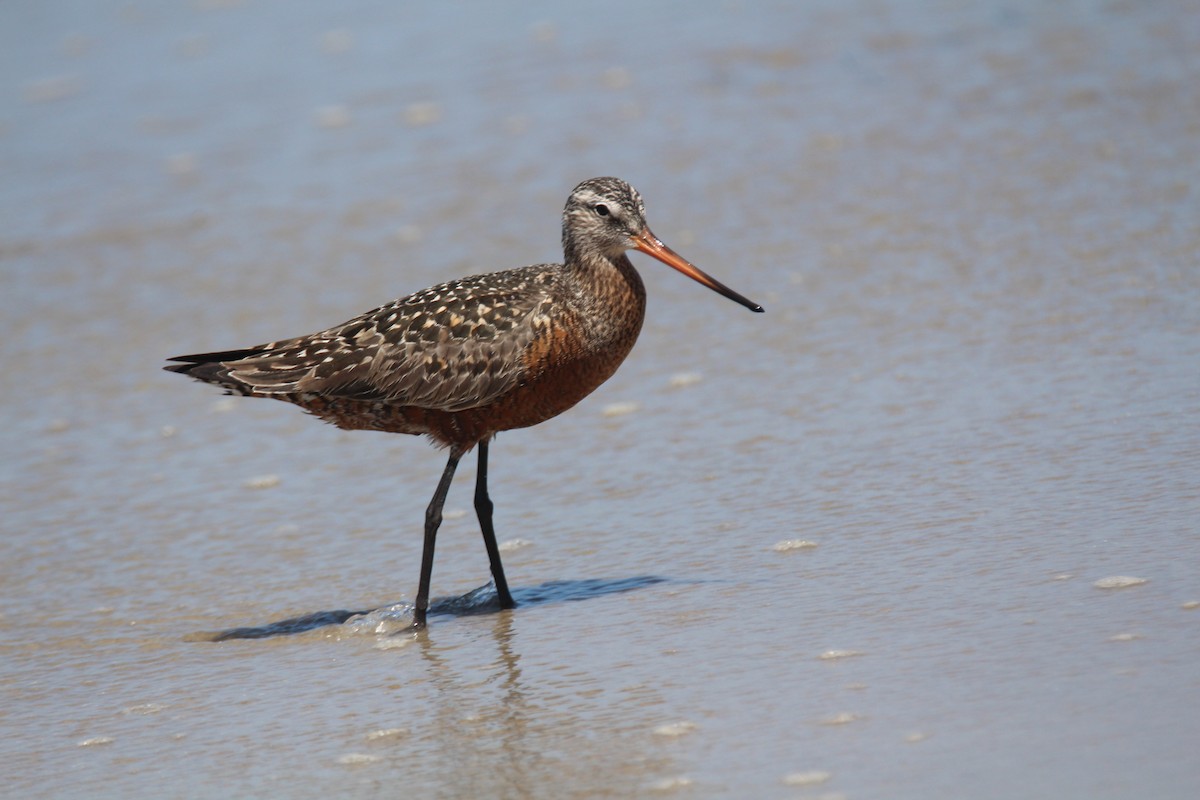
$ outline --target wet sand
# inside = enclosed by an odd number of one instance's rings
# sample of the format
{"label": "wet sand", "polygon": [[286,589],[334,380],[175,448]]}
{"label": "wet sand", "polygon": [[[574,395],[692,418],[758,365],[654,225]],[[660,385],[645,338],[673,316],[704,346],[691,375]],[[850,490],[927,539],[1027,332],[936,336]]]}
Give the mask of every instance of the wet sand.
{"label": "wet sand", "polygon": [[[0,27],[0,305],[4,321],[0,709],[7,792],[24,797],[426,797],[1191,798],[1200,782],[1200,488],[1200,163],[1200,24],[1188,3],[810,3],[789,7],[606,4],[574,12],[539,3],[518,12],[284,2],[59,3],[10,6]],[[421,520],[444,456],[417,438],[336,431],[282,404],[232,398],[159,370],[165,356],[251,344],[323,328],[395,297],[460,275],[558,259],[559,211],[575,182],[606,173],[639,187],[656,233],[690,260],[767,307],[756,316],[637,255],[651,297],[643,337],[617,376],[574,410],[538,428],[501,435],[492,449],[491,489],[516,611],[488,613],[487,564],[470,504],[474,461],[466,458],[449,499],[432,586],[441,606],[424,637],[393,636],[416,589]],[[205,634],[341,610],[373,613],[284,635],[212,643]]]}

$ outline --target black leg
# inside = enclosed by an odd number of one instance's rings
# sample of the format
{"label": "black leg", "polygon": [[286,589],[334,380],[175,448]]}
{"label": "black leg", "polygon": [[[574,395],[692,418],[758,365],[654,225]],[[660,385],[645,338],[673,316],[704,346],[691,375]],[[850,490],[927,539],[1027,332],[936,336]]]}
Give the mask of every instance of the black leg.
{"label": "black leg", "polygon": [[501,608],[512,608],[516,605],[510,593],[504,573],[497,544],[492,520],[493,504],[487,492],[487,473],[488,441],[484,440],[478,444],[478,470],[474,501],[483,536],[498,597]]}
{"label": "black leg", "polygon": [[433,563],[436,535],[441,522],[444,503],[456,469],[463,452],[459,447],[451,447],[448,461],[433,497],[426,511],[424,544],[422,557],[419,587],[413,614],[414,618],[413,629],[421,629],[426,627],[426,620],[429,603],[429,594]]}

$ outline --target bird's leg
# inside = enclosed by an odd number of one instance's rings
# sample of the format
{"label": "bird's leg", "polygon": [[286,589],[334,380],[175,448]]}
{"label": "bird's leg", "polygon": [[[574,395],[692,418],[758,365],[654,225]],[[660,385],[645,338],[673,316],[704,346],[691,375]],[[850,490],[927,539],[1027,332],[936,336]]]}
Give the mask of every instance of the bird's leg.
{"label": "bird's leg", "polygon": [[493,504],[487,492],[487,473],[488,441],[484,440],[478,444],[478,469],[474,501],[499,601],[501,608],[512,608],[516,605],[509,591],[497,544],[492,520]]}
{"label": "bird's leg", "polygon": [[421,566],[419,587],[413,614],[414,618],[413,629],[421,629],[426,627],[426,622],[436,537],[438,529],[442,521],[443,506],[457,466],[463,453],[463,449],[452,445],[448,461],[433,497],[426,510],[424,543]]}

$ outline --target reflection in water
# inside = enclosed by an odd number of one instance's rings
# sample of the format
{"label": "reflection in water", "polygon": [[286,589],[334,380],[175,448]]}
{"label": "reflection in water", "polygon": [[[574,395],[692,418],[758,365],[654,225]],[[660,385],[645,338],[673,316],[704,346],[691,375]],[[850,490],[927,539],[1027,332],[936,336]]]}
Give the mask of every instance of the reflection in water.
{"label": "reflection in water", "polygon": [[[513,590],[517,609],[501,609],[490,583],[460,596],[438,599],[430,613],[463,620],[463,626],[438,625],[415,635],[406,630],[413,606],[404,603],[365,611],[319,611],[266,624],[188,636],[189,641],[218,641],[286,636],[340,624],[340,632],[369,635],[389,643],[388,633],[409,637],[402,648],[383,647],[399,678],[374,691],[393,693],[374,697],[372,716],[394,719],[398,736],[376,736],[362,764],[392,763],[409,786],[438,787],[437,796],[513,798],[628,797],[645,790],[648,776],[679,773],[673,751],[646,752],[647,716],[663,704],[659,687],[635,680],[631,685],[610,685],[611,669],[593,657],[616,641],[597,642],[588,658],[569,645],[565,652],[541,636],[525,636],[533,655],[524,656],[518,645],[523,614],[539,606],[599,599],[674,581],[652,574],[609,579],[557,580]],[[532,671],[522,666],[523,657],[533,662]],[[419,661],[404,656],[419,653]]]}
{"label": "reflection in water", "polygon": [[[514,646],[513,611],[504,611],[495,615],[490,633],[495,645],[496,658],[479,673],[473,669],[466,671],[457,657],[462,648],[439,646],[435,637],[420,636],[421,655],[428,666],[426,675],[433,687],[434,702],[430,704],[434,712],[429,728],[433,739],[424,750],[436,752],[436,759],[448,761],[445,788],[451,796],[472,797],[524,797],[523,787],[529,786],[528,771],[538,758],[538,751],[529,741],[529,720],[541,713],[529,705],[537,699],[522,682],[519,656]],[[476,735],[464,735],[463,727],[475,729]],[[462,763],[471,763],[472,769],[455,768]]]}
{"label": "reflection in water", "polygon": [[[472,647],[442,640],[443,626],[417,639],[426,668],[421,689],[432,715],[421,723],[421,763],[416,769],[440,788],[440,796],[505,798],[628,797],[645,790],[645,774],[663,774],[673,770],[673,758],[645,753],[645,709],[658,701],[600,689],[585,666],[577,665],[559,679],[545,672],[542,647],[536,638],[526,638],[534,668],[523,670],[516,611],[500,611],[487,628],[479,628]],[[606,582],[589,581],[569,587],[573,582],[556,582],[560,600],[577,600],[627,590],[640,579]],[[477,659],[489,650],[479,645],[485,636],[493,643],[492,657],[483,664]],[[598,739],[606,743],[602,750],[593,746]],[[545,775],[555,775],[554,782],[544,781]],[[399,692],[413,691],[406,684]]]}

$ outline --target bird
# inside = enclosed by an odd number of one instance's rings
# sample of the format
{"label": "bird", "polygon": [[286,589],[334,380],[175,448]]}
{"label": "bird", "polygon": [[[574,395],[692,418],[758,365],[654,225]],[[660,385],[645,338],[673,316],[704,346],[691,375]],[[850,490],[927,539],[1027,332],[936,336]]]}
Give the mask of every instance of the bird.
{"label": "bird", "polygon": [[500,608],[515,608],[496,541],[487,472],[489,443],[499,432],[536,425],[573,407],[615,373],[632,348],[643,324],[646,304],[645,284],[625,253],[639,250],[756,313],[764,309],[694,266],[658,239],[648,226],[642,196],[624,180],[601,176],[580,182],[569,195],[562,214],[563,264],[545,263],[458,279],[400,298],[333,327],[311,334],[240,349],[172,357],[165,369],[224,389],[226,394],[282,399],[339,428],[423,435],[449,452],[447,462],[425,514],[423,551],[411,630],[426,629],[435,545],[445,500],[460,459],[474,448],[478,458],[474,502]]}

